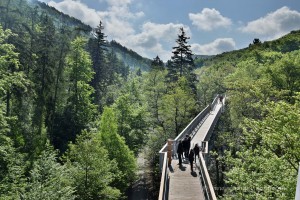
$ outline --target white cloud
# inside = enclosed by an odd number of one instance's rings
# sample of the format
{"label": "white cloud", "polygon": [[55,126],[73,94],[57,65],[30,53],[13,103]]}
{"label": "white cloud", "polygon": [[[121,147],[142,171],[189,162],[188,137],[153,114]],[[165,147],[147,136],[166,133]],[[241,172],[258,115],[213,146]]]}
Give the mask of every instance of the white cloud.
{"label": "white cloud", "polygon": [[285,6],[281,8],[271,13],[270,13],[263,17],[253,21],[247,23],[247,25],[239,29],[243,32],[248,33],[254,33],[259,35],[266,36],[270,39],[274,39],[279,37],[291,31],[291,30],[300,29],[300,13],[294,10],[291,10],[287,7]]}
{"label": "white cloud", "polygon": [[235,41],[231,38],[219,38],[210,43],[202,45],[198,44],[191,44],[191,48],[194,54],[199,55],[214,55],[219,54],[223,52],[231,51],[235,49],[236,49]]}
{"label": "white cloud", "polygon": [[53,1],[48,2],[48,5],[54,7],[58,10],[69,15],[81,20],[82,21],[87,24],[91,25],[92,27],[96,27],[99,23],[100,22],[100,18],[99,13],[95,10],[90,8],[86,5],[82,3],[79,1],[68,0],[64,0],[64,1],[57,3]]}
{"label": "white cloud", "polygon": [[172,23],[164,24],[158,24],[150,22],[145,22],[141,28],[141,33],[133,34],[126,38],[122,37],[116,38],[116,40],[127,47],[135,50],[139,52],[142,56],[146,56],[152,58],[158,55],[164,61],[168,60],[171,56],[172,46],[176,45],[175,41],[179,32],[179,27],[183,27],[187,35],[187,36],[191,36],[191,32],[189,28],[182,24],[176,24]]}
{"label": "white cloud", "polygon": [[90,8],[85,4],[80,1],[64,0],[58,3],[52,1],[48,2],[49,5],[69,15],[79,19],[93,27],[97,27],[99,25],[100,19],[103,23],[105,28],[105,34],[109,35],[110,38],[125,36],[129,35],[134,33],[133,25],[128,20],[133,20],[144,16],[144,12],[139,12],[135,13],[131,12],[128,7],[132,0],[106,0],[109,6],[106,11],[97,11],[94,9]]}
{"label": "white cloud", "polygon": [[80,1],[66,0],[57,3],[51,0],[48,4],[63,12],[81,20],[93,27],[97,27],[100,20],[103,22],[105,35],[107,35],[109,40],[113,39],[126,47],[135,51],[141,55],[152,59],[158,55],[162,60],[166,61],[171,58],[172,51],[172,47],[176,45],[175,42],[179,33],[179,28],[183,27],[186,32],[187,36],[191,36],[190,28],[182,24],[169,23],[167,24],[159,24],[150,22],[146,22],[141,26],[140,31],[134,28],[134,21],[144,16],[144,12],[132,12],[129,7],[134,0],[98,0],[104,2],[105,1],[108,6],[104,11],[98,11],[89,7]]}
{"label": "white cloud", "polygon": [[228,27],[232,24],[231,19],[222,16],[218,10],[214,9],[205,8],[200,12],[202,13],[195,13],[197,14],[191,13],[189,13],[189,17],[192,22],[193,25],[202,30],[209,31],[221,27]]}
{"label": "white cloud", "polygon": [[131,4],[132,0],[106,0],[107,3],[112,6],[119,6],[117,7],[122,6],[126,6],[130,4]]}

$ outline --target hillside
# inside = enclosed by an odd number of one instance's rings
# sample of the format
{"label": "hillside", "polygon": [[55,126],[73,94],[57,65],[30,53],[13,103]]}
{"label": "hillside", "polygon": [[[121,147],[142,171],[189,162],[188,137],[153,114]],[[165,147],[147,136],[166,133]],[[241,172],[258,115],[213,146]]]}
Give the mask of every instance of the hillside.
{"label": "hillside", "polygon": [[44,12],[51,16],[52,18],[55,22],[56,26],[65,26],[72,27],[76,30],[78,30],[82,31],[88,35],[92,30],[92,27],[81,22],[80,20],[70,16],[64,13],[59,11],[53,7],[49,6],[46,3],[38,1],[39,0],[35,0],[31,1],[31,6],[37,8],[39,8],[38,11],[40,13]]}
{"label": "hillside", "polygon": [[267,41],[262,43],[254,44],[250,44],[249,47],[243,49],[231,51],[232,52],[227,52],[211,57],[204,57],[196,58],[196,61],[201,60],[203,66],[209,66],[221,64],[229,63],[234,65],[242,61],[254,56],[255,57],[259,51],[270,52],[277,52],[284,53],[300,49],[300,30],[294,30],[296,31],[292,31],[288,34],[278,39],[271,41]]}
{"label": "hillside", "polygon": [[[217,126],[213,136],[214,140],[211,145],[213,152],[209,159],[209,169],[211,178],[215,187],[224,189],[215,191],[221,199],[293,199],[296,185],[296,179],[299,162],[299,125],[300,115],[299,111],[300,73],[300,31],[296,30],[278,39],[261,43],[253,43],[246,48],[220,54],[212,58],[202,60],[202,67],[196,70],[199,82],[198,87],[199,102],[208,102],[215,94],[226,93],[227,100],[225,112]],[[247,187],[247,192],[243,189]]]}
{"label": "hillside", "polygon": [[[40,11],[38,12],[45,12],[50,16],[52,17],[58,27],[63,26],[72,27],[75,31],[79,31],[87,37],[91,37],[91,34],[90,34],[93,29],[91,26],[85,24],[79,20],[66,14],[59,11],[53,7],[47,5],[47,4],[36,0],[32,2],[32,6],[38,6]],[[115,54],[116,53],[118,58],[123,62],[125,66],[129,66],[129,69],[133,71],[138,69],[139,68],[144,71],[148,71],[149,69],[150,64],[151,60],[143,57],[141,56],[137,53],[132,50],[125,47],[113,40],[109,42],[108,49],[108,51],[113,50]]]}
{"label": "hillside", "polygon": [[110,48],[116,53],[118,58],[124,62],[124,64],[130,66],[130,69],[134,69],[141,68],[141,70],[148,71],[151,63],[151,60],[147,58],[145,58],[141,56],[137,53],[132,50],[127,48],[124,46],[113,40],[110,43]]}

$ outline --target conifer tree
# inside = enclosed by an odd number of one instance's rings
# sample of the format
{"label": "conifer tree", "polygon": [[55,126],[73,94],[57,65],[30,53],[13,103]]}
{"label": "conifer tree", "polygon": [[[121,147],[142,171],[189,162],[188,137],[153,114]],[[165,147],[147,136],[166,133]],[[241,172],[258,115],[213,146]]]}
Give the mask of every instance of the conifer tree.
{"label": "conifer tree", "polygon": [[36,96],[34,104],[34,112],[33,123],[36,128],[36,135],[37,137],[35,143],[40,147],[44,146],[47,137],[46,128],[49,118],[49,112],[46,112],[50,109],[49,107],[51,100],[53,88],[55,81],[54,75],[55,69],[55,61],[56,29],[54,24],[51,18],[48,14],[44,13],[41,16],[41,21],[39,25],[40,26],[39,30],[37,34],[37,43],[36,47],[37,63],[33,71],[32,75],[35,88]]}
{"label": "conifer tree", "polygon": [[49,146],[47,144],[45,149],[38,158],[33,164],[33,168],[30,171],[29,181],[26,185],[26,192],[22,195],[22,199],[29,200],[51,199],[52,200],[70,200],[75,199],[75,189],[72,185],[72,180],[70,170],[66,166],[61,164],[57,162],[57,156],[55,151]]}
{"label": "conifer tree", "polygon": [[[26,180],[24,175],[26,166],[24,163],[24,155],[18,152],[14,146],[13,141],[6,135],[10,131],[8,123],[9,118],[5,116],[2,109],[2,105],[0,103],[0,199],[20,199],[20,195],[25,191]],[[0,83],[1,86],[1,80]]]}
{"label": "conifer tree", "polygon": [[48,124],[47,124],[49,136],[50,141],[53,142],[53,134],[55,130],[55,122],[61,115],[66,104],[67,98],[68,97],[66,89],[67,88],[68,80],[66,71],[66,57],[69,52],[70,48],[71,38],[70,36],[71,32],[69,28],[64,25],[60,28],[60,32],[57,36],[56,54],[57,58],[55,63],[54,76],[55,79],[53,92],[51,96],[51,100],[49,103],[49,110],[48,108],[49,115]]}
{"label": "conifer tree", "polygon": [[105,34],[103,33],[104,27],[101,21],[100,22],[94,33],[94,38],[90,39],[89,42],[89,51],[92,59],[92,63],[95,74],[91,82],[91,84],[95,91],[94,95],[94,103],[99,106],[99,110],[101,111],[104,103],[103,104],[102,99],[106,92],[107,83],[109,78],[108,76],[109,74],[107,70],[107,53],[106,55],[107,47],[107,43]]}
{"label": "conifer tree", "polygon": [[163,61],[158,57],[160,56],[157,56],[152,60],[151,65],[151,70],[164,70],[164,65]]}
{"label": "conifer tree", "polygon": [[180,31],[180,32],[177,39],[176,38],[176,42],[178,46],[173,47],[173,52],[172,50],[173,56],[172,55],[171,60],[167,65],[168,72],[169,72],[167,76],[170,82],[175,82],[179,80],[179,78],[185,76],[188,81],[191,88],[193,89],[194,93],[196,92],[196,88],[195,84],[196,80],[196,76],[193,71],[195,68],[194,61],[192,57],[192,55],[191,46],[187,44],[190,38],[186,36],[186,33],[182,27],[181,26]]}

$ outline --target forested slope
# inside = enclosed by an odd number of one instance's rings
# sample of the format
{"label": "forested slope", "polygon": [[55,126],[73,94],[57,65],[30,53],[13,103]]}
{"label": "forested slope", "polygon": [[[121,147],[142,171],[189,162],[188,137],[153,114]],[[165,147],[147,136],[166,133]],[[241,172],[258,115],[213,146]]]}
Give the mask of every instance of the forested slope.
{"label": "forested slope", "polygon": [[[196,78],[193,72],[194,66],[189,47],[185,44],[187,37],[183,29],[179,29],[179,35],[186,40],[179,45],[186,45],[187,48],[178,47],[166,68],[158,56],[151,61],[116,43],[112,46],[107,40],[102,22],[90,32],[90,27],[43,4],[14,0],[0,1],[0,173],[0,199],[124,199],[128,188],[136,179],[136,157],[141,150],[147,149],[147,166],[153,167],[149,175],[154,181],[150,181],[151,193],[149,197],[157,198],[157,166],[158,150],[164,143],[166,139],[177,135],[204,105],[196,103]],[[134,67],[127,65],[118,54],[124,54]],[[179,52],[184,48],[186,52]]]}
{"label": "forested slope", "polygon": [[299,129],[300,115],[299,109],[300,81],[300,31],[292,31],[291,33],[277,40],[260,43],[252,44],[247,48],[218,55],[204,62],[204,67],[198,69],[200,96],[204,96],[222,91],[226,92],[227,98],[226,112],[220,123],[216,132],[215,151],[211,156],[211,174],[215,183],[219,188],[218,194],[225,199],[293,199],[295,194],[297,172],[300,159]]}

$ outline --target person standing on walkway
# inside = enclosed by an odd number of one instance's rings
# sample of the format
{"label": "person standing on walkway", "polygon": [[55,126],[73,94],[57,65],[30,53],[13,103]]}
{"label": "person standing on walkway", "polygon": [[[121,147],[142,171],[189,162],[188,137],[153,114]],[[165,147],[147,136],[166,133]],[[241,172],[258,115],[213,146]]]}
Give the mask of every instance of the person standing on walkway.
{"label": "person standing on walkway", "polygon": [[196,158],[198,155],[198,160],[200,157],[199,156],[200,148],[198,144],[199,143],[196,143],[194,148],[193,151],[194,149],[195,159],[195,164],[196,162]]}
{"label": "person standing on walkway", "polygon": [[188,136],[187,143],[187,158],[189,155],[189,153],[191,145],[191,136]]}
{"label": "person standing on walkway", "polygon": [[193,172],[193,168],[194,154],[193,149],[191,149],[189,153],[189,159],[191,170],[191,172]]}
{"label": "person standing on walkway", "polygon": [[177,147],[177,152],[179,160],[179,165],[182,165],[182,161],[183,151],[183,145],[181,140],[179,140],[178,149]]}
{"label": "person standing on walkway", "polygon": [[185,158],[185,160],[188,160],[188,153],[189,149],[188,144],[188,135],[186,135],[182,142],[183,146],[183,150]]}
{"label": "person standing on walkway", "polygon": [[223,104],[223,96],[221,94],[219,97],[219,103]]}

